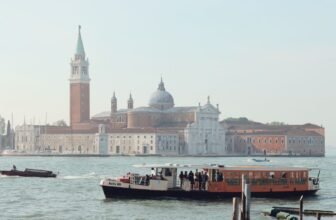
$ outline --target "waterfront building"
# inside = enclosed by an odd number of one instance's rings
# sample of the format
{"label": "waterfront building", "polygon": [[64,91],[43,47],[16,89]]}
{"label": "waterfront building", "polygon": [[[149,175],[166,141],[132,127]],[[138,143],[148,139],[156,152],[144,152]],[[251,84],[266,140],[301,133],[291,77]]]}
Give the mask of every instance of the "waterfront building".
{"label": "waterfront building", "polygon": [[221,155],[225,154],[225,129],[219,122],[219,109],[210,103],[210,97],[205,105],[182,107],[175,107],[173,97],[165,88],[162,78],[158,88],[150,97],[148,106],[133,108],[133,99],[131,95],[128,101],[128,109],[117,109],[117,98],[114,92],[111,102],[111,111],[107,111],[96,114],[91,119],[97,123],[105,123],[113,129],[124,129],[125,132],[129,132],[133,129],[155,129],[161,132],[165,132],[169,131],[177,133],[179,137],[178,154],[189,155]]}
{"label": "waterfront building", "polygon": [[[32,153],[43,153],[72,154],[109,155],[125,155],[148,154],[177,155],[179,154],[179,135],[175,132],[167,132],[154,129],[117,129],[107,132],[105,125],[101,124],[98,131],[71,131],[71,129],[66,127],[62,128],[58,126],[50,126],[28,125],[18,126],[16,140],[17,143],[16,148],[19,152]],[[57,132],[62,131],[61,134]]]}
{"label": "waterfront building", "polygon": [[110,111],[99,113],[90,118],[90,88],[89,63],[85,51],[79,26],[76,51],[74,57],[71,61],[70,88],[70,126],[29,125],[25,124],[16,128],[17,134],[17,150],[21,152],[50,152],[64,154],[108,154],[113,155],[123,154],[129,155],[138,154],[191,155],[225,154],[225,130],[219,122],[219,109],[212,105],[209,97],[206,104],[202,106],[182,107],[175,107],[174,98],[166,89],[162,78],[159,84],[158,88],[150,97],[148,106],[134,108],[134,101],[131,93],[127,102],[127,108],[119,109],[115,92],[111,99],[111,107]]}
{"label": "waterfront building", "polygon": [[282,124],[276,125],[272,125],[249,121],[247,119],[233,120],[223,120],[222,123],[227,129],[226,138],[226,145],[228,153],[232,154],[247,155],[291,155],[314,156],[325,156],[324,127],[311,124],[297,125],[286,125]]}

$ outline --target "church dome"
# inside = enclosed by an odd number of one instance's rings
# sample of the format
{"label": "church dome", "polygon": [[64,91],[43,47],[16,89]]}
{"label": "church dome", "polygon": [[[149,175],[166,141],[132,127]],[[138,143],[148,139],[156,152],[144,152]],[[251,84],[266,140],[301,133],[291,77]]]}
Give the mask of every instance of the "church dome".
{"label": "church dome", "polygon": [[149,106],[157,109],[164,110],[174,107],[174,100],[171,94],[165,90],[164,84],[161,78],[161,81],[157,90],[152,94],[149,102]]}

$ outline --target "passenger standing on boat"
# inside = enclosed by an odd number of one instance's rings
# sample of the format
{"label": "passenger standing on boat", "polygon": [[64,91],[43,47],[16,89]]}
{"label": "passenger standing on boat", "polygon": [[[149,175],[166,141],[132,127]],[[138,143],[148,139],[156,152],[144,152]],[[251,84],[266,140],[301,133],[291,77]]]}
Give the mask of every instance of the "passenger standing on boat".
{"label": "passenger standing on boat", "polygon": [[150,176],[146,174],[145,183],[145,185],[149,186],[147,185],[149,185],[150,177]]}
{"label": "passenger standing on boat", "polygon": [[202,184],[203,171],[202,171],[198,173],[198,185],[200,191],[202,187],[201,188]]}
{"label": "passenger standing on boat", "polygon": [[191,190],[193,190],[194,186],[194,175],[192,171],[190,171],[189,174],[189,179],[191,187]]}
{"label": "passenger standing on boat", "polygon": [[163,180],[164,180],[162,173],[162,171],[160,171],[159,175],[160,173],[160,179]]}
{"label": "passenger standing on boat", "polygon": [[17,166],[13,165],[13,170],[16,171],[16,167]]}
{"label": "passenger standing on boat", "polygon": [[208,180],[208,177],[207,172],[205,172],[202,177],[202,187],[204,191],[206,189],[206,185]]}
{"label": "passenger standing on boat", "polygon": [[224,180],[223,178],[223,174],[221,173],[219,173],[218,181],[220,182]]}
{"label": "passenger standing on boat", "polygon": [[215,182],[218,182],[219,180],[219,171],[217,170],[215,174]]}
{"label": "passenger standing on boat", "polygon": [[181,171],[179,175],[180,183],[180,187],[182,188],[184,176],[183,171]]}

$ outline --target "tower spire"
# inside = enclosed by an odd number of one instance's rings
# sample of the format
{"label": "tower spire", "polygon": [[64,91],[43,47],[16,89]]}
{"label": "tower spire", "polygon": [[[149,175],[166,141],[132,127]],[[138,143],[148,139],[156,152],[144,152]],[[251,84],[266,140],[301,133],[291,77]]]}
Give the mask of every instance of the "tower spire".
{"label": "tower spire", "polygon": [[78,28],[78,37],[77,42],[76,55],[81,55],[84,60],[85,58],[85,52],[82,40],[81,33],[81,25],[79,25]]}

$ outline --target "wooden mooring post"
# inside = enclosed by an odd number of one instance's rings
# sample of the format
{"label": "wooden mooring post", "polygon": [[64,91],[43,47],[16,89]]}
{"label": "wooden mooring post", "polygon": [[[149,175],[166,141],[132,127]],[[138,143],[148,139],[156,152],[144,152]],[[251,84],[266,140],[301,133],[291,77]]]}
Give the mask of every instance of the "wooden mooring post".
{"label": "wooden mooring post", "polygon": [[239,198],[235,197],[233,199],[233,209],[232,220],[239,220]]}
{"label": "wooden mooring post", "polygon": [[250,201],[251,197],[250,184],[246,184],[245,182],[245,188],[244,188],[245,190],[244,191],[246,203],[245,218],[246,220],[250,220]]}
{"label": "wooden mooring post", "polygon": [[299,215],[299,219],[302,220],[303,220],[303,194],[300,198],[299,202],[300,201]]}
{"label": "wooden mooring post", "polygon": [[245,197],[244,193],[245,187],[246,177],[243,173],[241,180],[241,185],[242,189],[241,190],[241,198],[240,213],[240,220],[245,220],[245,209],[246,209],[245,205],[246,205],[245,201]]}
{"label": "wooden mooring post", "polygon": [[316,213],[317,220],[321,220],[321,213],[317,212],[317,215]]}
{"label": "wooden mooring post", "polygon": [[250,184],[247,183],[247,180],[245,175],[242,175],[242,190],[241,197],[240,214],[240,220],[250,220],[250,199],[251,195],[250,188]]}

